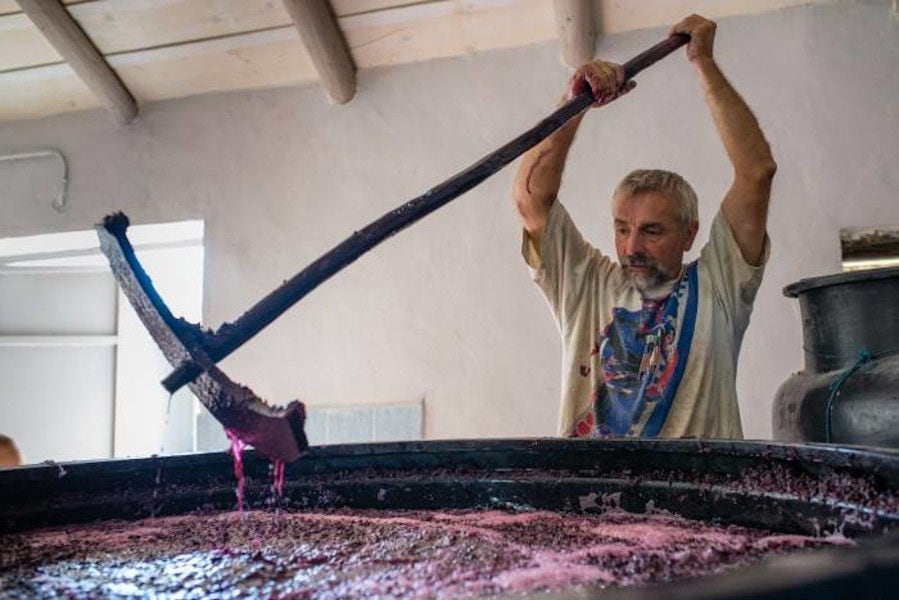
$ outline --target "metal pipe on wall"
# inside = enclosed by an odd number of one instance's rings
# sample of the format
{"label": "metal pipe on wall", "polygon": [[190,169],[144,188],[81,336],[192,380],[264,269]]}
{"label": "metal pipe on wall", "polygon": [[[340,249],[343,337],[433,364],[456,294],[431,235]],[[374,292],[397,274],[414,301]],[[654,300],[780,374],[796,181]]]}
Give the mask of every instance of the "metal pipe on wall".
{"label": "metal pipe on wall", "polygon": [[61,184],[59,192],[52,202],[52,207],[58,212],[62,212],[67,208],[66,199],[68,176],[68,167],[65,158],[60,151],[53,149],[45,149],[41,150],[26,151],[0,155],[0,163],[21,160],[25,160],[48,157],[54,158],[58,159],[62,169],[61,180]]}

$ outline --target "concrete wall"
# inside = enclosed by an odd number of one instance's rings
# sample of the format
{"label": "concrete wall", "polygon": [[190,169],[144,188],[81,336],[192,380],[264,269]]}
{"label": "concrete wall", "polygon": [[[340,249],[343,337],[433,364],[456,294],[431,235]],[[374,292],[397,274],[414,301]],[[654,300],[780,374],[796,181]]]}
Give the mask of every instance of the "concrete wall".
{"label": "concrete wall", "polygon": [[[532,125],[552,110],[567,78],[554,43],[534,47],[360,73],[359,93],[348,106],[330,107],[317,87],[205,96],[145,106],[140,121],[128,130],[117,130],[103,113],[92,112],[0,125],[0,152],[46,145],[60,148],[70,160],[70,207],[61,215],[21,176],[0,191],[0,236],[86,228],[110,210],[122,209],[137,223],[206,219],[205,321],[212,326],[234,318],[271,289],[358,228],[451,175]],[[553,435],[558,405],[559,342],[555,328],[518,255],[520,230],[508,196],[514,165],[470,193],[387,242],[317,290],[222,365],[230,375],[276,403],[298,397],[314,405],[411,402],[424,397],[427,438]],[[803,365],[798,306],[781,295],[781,287],[800,278],[839,271],[839,228],[899,222],[899,24],[886,0],[794,9],[720,21],[717,46],[718,61],[755,110],[772,143],[779,165],[770,219],[773,253],[743,350],[738,383],[746,437],[770,437],[770,402],[779,383]],[[679,54],[641,75],[635,93],[586,119],[571,158],[561,195],[586,235],[607,252],[613,251],[607,197],[617,180],[632,167],[655,166],[677,170],[693,182],[701,199],[701,220],[707,225],[729,183],[730,169],[686,60]],[[597,54],[622,62],[666,35],[658,28],[602,38]]]}

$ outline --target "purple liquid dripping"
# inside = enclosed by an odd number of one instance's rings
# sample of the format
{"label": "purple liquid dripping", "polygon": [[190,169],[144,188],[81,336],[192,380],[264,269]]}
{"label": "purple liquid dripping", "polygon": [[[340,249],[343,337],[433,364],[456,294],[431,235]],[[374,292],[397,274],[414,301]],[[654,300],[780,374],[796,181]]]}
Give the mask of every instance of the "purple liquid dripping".
{"label": "purple liquid dripping", "polygon": [[231,443],[231,451],[234,462],[234,471],[237,481],[237,496],[239,513],[243,514],[244,504],[245,478],[243,464],[243,451],[246,445],[244,441],[240,439],[236,433],[229,429],[225,429],[226,433]]}
{"label": "purple liquid dripping", "polygon": [[273,487],[272,489],[276,505],[283,497],[283,488],[284,482],[285,464],[283,460],[275,460],[273,464]]}

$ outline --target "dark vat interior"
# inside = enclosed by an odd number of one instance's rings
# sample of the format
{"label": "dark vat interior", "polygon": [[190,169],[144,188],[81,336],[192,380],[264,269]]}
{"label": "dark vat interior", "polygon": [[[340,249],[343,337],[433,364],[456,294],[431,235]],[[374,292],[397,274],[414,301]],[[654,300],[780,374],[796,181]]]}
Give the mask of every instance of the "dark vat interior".
{"label": "dark vat interior", "polygon": [[[287,466],[283,502],[289,508],[353,507],[386,509],[485,508],[586,512],[602,510],[594,500],[604,495],[619,494],[621,508],[639,514],[649,506],[693,519],[808,535],[837,530],[859,541],[856,547],[810,551],[709,577],[662,586],[622,589],[580,588],[575,593],[581,598],[803,598],[886,598],[899,582],[899,452],[864,448],[753,442],[692,440],[598,440],[521,439],[399,443],[313,447],[305,457]],[[224,452],[199,455],[45,465],[0,471],[0,533],[22,532],[45,526],[182,514],[200,509],[227,510],[235,508],[235,482],[231,458]],[[248,451],[245,462],[247,506],[262,507],[270,500],[270,464]],[[573,592],[543,593],[542,598],[569,598]]]}

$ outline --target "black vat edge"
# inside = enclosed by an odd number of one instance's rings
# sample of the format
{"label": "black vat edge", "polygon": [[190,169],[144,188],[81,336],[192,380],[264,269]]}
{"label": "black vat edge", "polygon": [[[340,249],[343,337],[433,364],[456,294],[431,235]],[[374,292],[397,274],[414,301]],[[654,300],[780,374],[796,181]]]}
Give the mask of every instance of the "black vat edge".
{"label": "black vat edge", "polygon": [[784,287],[783,294],[787,297],[797,297],[802,294],[818,288],[838,285],[859,283],[899,277],[899,267],[887,267],[876,269],[869,269],[805,278]]}

